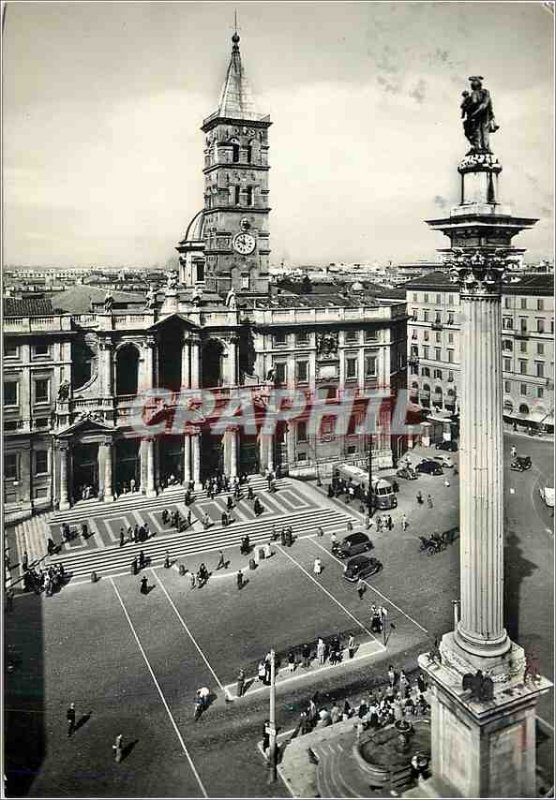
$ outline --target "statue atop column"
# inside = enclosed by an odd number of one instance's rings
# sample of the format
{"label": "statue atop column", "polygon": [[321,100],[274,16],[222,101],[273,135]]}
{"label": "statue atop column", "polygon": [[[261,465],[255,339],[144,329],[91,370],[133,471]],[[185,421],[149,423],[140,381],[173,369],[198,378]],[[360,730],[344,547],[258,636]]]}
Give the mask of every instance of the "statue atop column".
{"label": "statue atop column", "polygon": [[104,307],[105,313],[111,313],[113,309],[114,299],[112,295],[109,291],[107,291],[104,300]]}
{"label": "statue atop column", "polygon": [[489,91],[482,86],[482,76],[472,76],[469,78],[471,90],[462,92],[461,114],[463,121],[463,127],[465,135],[471,145],[469,153],[482,152],[491,153],[489,138],[490,134],[496,132],[499,127],[495,120],[492,101]]}
{"label": "statue atop column", "polygon": [[156,293],[153,287],[149,285],[146,295],[146,309],[151,311],[154,307],[156,302]]}

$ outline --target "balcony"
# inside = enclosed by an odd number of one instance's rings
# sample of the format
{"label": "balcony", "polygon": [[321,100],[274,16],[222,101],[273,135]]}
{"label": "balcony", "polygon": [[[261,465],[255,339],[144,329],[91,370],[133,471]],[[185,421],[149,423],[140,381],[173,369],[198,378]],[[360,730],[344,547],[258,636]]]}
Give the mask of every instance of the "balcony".
{"label": "balcony", "polygon": [[431,325],[432,330],[436,330],[438,331],[443,329],[443,324],[441,321],[435,320]]}

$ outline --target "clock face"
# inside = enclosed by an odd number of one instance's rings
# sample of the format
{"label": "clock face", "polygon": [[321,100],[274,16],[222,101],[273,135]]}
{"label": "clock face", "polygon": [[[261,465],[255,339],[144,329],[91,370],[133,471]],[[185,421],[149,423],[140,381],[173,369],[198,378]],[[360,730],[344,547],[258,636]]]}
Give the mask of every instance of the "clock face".
{"label": "clock face", "polygon": [[243,255],[251,254],[255,250],[256,244],[256,240],[250,233],[242,232],[234,237],[233,244],[233,248],[239,253]]}

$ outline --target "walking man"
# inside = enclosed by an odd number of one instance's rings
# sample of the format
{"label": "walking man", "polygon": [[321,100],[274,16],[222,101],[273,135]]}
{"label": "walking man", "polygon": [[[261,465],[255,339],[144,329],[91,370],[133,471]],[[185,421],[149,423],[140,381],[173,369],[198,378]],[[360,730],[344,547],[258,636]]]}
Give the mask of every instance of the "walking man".
{"label": "walking man", "polygon": [[348,641],[348,647],[347,645],[349,659],[352,659],[355,653],[355,639],[353,635],[351,634]]}
{"label": "walking man", "polygon": [[432,509],[433,507],[433,500],[431,495],[429,493],[427,496],[427,503],[428,507]]}
{"label": "walking man", "polygon": [[217,571],[221,568],[225,568],[226,563],[225,560],[224,555],[222,550],[220,550],[219,553],[219,559],[216,568]]}
{"label": "walking man", "polygon": [[512,446],[511,449],[511,457],[512,459],[516,458],[517,454],[517,450],[515,446]]}
{"label": "walking man", "polygon": [[244,669],[240,668],[237,678],[236,694],[238,698],[242,697],[243,695],[245,683],[245,676]]}
{"label": "walking man", "polygon": [[75,730],[76,715],[75,708],[75,704],[72,702],[66,712],[66,716],[68,727],[67,734],[70,738]]}
{"label": "walking man", "polygon": [[357,585],[357,592],[360,600],[362,600],[364,594],[366,590],[366,585],[364,581],[360,578],[359,579]]}
{"label": "walking man", "polygon": [[24,550],[22,560],[22,567],[24,571],[27,571],[29,567],[29,563],[28,554],[26,550]]}
{"label": "walking man", "polygon": [[119,536],[120,536],[119,546],[122,547],[124,546],[125,539],[124,528],[120,528]]}
{"label": "walking man", "polygon": [[111,745],[114,753],[115,761],[120,764],[123,756],[123,738],[121,734],[116,737],[115,744]]}
{"label": "walking man", "polygon": [[405,513],[402,513],[401,519],[401,523],[402,531],[404,532],[407,530],[408,526],[408,521],[407,517]]}
{"label": "walking man", "polygon": [[313,571],[316,577],[320,576],[320,575],[322,571],[322,563],[319,557],[314,559]]}
{"label": "walking man", "polygon": [[141,578],[140,587],[140,593],[146,595],[148,594],[148,583],[147,578],[148,577],[144,576]]}
{"label": "walking man", "polygon": [[239,570],[236,577],[237,587],[239,591],[243,588],[243,574],[241,570]]}
{"label": "walking man", "polygon": [[323,666],[325,662],[326,648],[325,641],[321,638],[319,638],[317,644],[317,655],[319,666]]}

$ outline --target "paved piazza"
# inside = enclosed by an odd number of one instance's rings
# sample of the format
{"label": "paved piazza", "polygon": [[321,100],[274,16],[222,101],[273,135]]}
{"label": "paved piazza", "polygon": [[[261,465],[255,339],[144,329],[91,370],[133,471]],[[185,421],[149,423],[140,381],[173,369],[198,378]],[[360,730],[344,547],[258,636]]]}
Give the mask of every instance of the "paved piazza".
{"label": "paved piazza", "polygon": [[[18,596],[12,613],[6,615],[8,651],[16,666],[7,676],[8,778],[29,796],[86,796],[92,792],[100,796],[279,796],[287,793],[281,783],[268,786],[265,764],[257,748],[268,707],[268,689],[255,680],[257,663],[273,645],[282,664],[277,681],[277,721],[283,731],[295,725],[301,707],[317,689],[332,698],[356,697],[374,682],[383,682],[389,662],[415,672],[415,655],[450,627],[458,576],[458,541],[435,557],[419,552],[417,536],[435,527],[442,530],[457,524],[457,477],[446,488],[443,477],[421,476],[417,482],[401,482],[399,508],[394,511],[395,530],[373,535],[374,553],[385,565],[381,573],[368,580],[363,600],[342,577],[342,564],[330,555],[330,534],[344,535],[350,518],[356,527],[361,518],[355,509],[325,496],[324,487],[284,480],[275,495],[259,492],[266,510],[259,521],[250,520],[247,509],[226,532],[228,568],[215,571],[217,555],[211,541],[223,534],[219,524],[202,534],[207,549],[199,554],[175,544],[172,569],[163,569],[158,554],[144,573],[153,589],[147,597],[139,594],[139,578],[113,568],[96,584],[78,576],[54,597]],[[550,619],[539,611],[551,606],[549,514],[537,501],[539,484],[551,483],[550,444],[519,437],[505,441],[532,455],[535,467],[529,474],[507,473],[507,518],[518,531],[528,519],[527,531],[510,538],[506,552],[509,592],[517,625],[525,632],[519,639],[535,645],[544,674],[551,674]],[[297,539],[290,549],[275,545],[273,557],[249,571],[246,557],[239,554],[239,528],[255,531],[293,514],[298,512]],[[334,666],[298,668],[291,674],[282,667],[289,650],[339,633],[344,642],[352,632],[359,648],[353,660]],[[94,547],[79,545],[88,560],[102,541],[104,558],[122,550],[113,543],[122,518],[116,505],[106,515],[91,517],[100,535]],[[393,626],[386,643],[371,632],[369,610],[372,602],[386,606]],[[191,589],[188,575],[179,575],[178,563],[195,570],[202,559],[213,574],[204,588]],[[210,687],[215,700],[198,722],[193,721],[193,696],[200,686]],[[109,751],[116,732],[121,732],[130,748],[122,765],[113,764]],[[71,741],[66,738],[65,708],[73,700],[81,724]],[[543,698],[538,709],[544,737],[552,735],[551,698]],[[161,553],[177,534],[158,535],[145,544]],[[315,514],[326,512],[333,521],[320,538],[315,531]],[[245,697],[237,701],[235,679],[241,666],[247,677]],[[433,496],[434,510],[416,506],[416,489]],[[154,527],[160,511],[152,508],[134,514]],[[243,567],[248,583],[238,592],[234,575]],[[311,571],[315,556],[322,559],[324,570],[318,580]],[[409,516],[410,527],[404,534],[398,522],[403,511]],[[134,545],[124,545],[127,561]]]}

